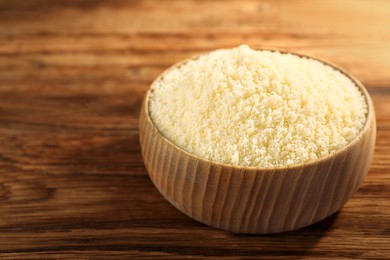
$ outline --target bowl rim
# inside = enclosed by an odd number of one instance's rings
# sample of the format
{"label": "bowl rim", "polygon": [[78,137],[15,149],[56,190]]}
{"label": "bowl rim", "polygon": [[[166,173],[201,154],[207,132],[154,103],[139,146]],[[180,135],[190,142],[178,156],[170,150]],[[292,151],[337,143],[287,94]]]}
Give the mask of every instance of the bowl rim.
{"label": "bowl rim", "polygon": [[[198,161],[203,161],[212,165],[228,168],[233,168],[239,171],[251,170],[258,171],[280,171],[285,172],[286,170],[301,169],[301,168],[313,166],[331,159],[347,151],[357,142],[361,139],[364,134],[368,131],[372,121],[372,117],[375,117],[374,107],[370,96],[367,90],[361,82],[354,76],[342,68],[327,60],[309,55],[281,48],[250,48],[260,51],[265,51],[278,52],[284,54],[291,54],[302,58],[306,58],[318,61],[326,65],[331,67],[340,72],[351,80],[363,95],[365,99],[367,107],[367,115],[363,126],[357,135],[346,145],[327,155],[314,160],[311,160],[285,166],[262,167],[256,166],[246,166],[213,161],[191,153],[170,140],[162,134],[155,124],[150,115],[149,108],[150,97],[154,89],[154,85],[170,71],[183,65],[190,61],[196,60],[202,56],[210,53],[211,51],[199,54],[175,63],[163,71],[150,85],[143,102],[143,108],[146,114],[147,120],[153,127],[159,137],[164,139],[165,142],[186,155],[193,158]],[[232,48],[223,48],[217,50],[227,50]]]}

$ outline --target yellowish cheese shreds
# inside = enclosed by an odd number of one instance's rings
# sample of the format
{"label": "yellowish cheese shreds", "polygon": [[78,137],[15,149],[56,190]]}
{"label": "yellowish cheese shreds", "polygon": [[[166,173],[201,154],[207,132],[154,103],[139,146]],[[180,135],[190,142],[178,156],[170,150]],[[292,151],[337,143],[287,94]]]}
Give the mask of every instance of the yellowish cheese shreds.
{"label": "yellowish cheese shreds", "polygon": [[367,113],[365,98],[351,80],[343,74],[329,66],[314,60],[277,52],[251,50],[248,46],[244,45],[237,48],[225,50],[218,50],[202,56],[168,72],[161,80],[154,85],[149,106],[152,120],[163,135],[177,145],[191,153],[210,160],[234,165],[264,167],[285,166],[313,160],[327,155],[343,147],[355,137],[364,125]]}

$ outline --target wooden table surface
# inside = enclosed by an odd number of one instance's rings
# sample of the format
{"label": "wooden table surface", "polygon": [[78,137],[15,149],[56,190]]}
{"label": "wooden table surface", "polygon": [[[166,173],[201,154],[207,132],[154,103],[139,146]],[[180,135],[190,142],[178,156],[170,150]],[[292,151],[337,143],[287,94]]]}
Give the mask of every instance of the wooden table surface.
{"label": "wooden table surface", "polygon": [[[390,1],[349,0],[341,1],[237,1],[181,1],[136,0],[88,1],[0,0],[0,259],[53,258],[89,259],[122,257],[129,258],[239,258],[328,258],[332,257],[385,259],[390,257]],[[364,184],[342,210],[319,223],[303,229],[282,234],[257,236],[233,234],[208,227],[185,216],[164,200],[149,179],[142,160],[138,136],[138,115],[143,96],[152,80],[167,67],[182,59],[217,48],[238,46],[243,43],[258,47],[282,48],[327,59],[347,69],[364,83],[372,96],[376,111],[378,132],[374,160]]]}

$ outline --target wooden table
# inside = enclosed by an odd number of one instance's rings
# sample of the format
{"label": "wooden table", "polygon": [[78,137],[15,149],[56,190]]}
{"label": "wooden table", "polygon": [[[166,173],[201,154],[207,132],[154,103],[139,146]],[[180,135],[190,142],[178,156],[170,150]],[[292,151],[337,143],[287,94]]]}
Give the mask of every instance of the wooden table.
{"label": "wooden table", "polygon": [[[333,1],[207,1],[138,1],[88,1],[0,0],[0,258],[73,258],[171,258],[198,257],[211,258],[311,258],[352,257],[361,258],[390,259],[390,2],[361,0]],[[363,186],[340,212],[315,225],[293,232],[267,236],[239,235],[213,229],[188,218],[164,200],[149,179],[142,160],[138,138],[138,115],[143,96],[152,80],[167,67],[182,59],[217,48],[236,46],[243,43],[258,47],[282,48],[327,59],[345,68],[357,76],[368,88],[376,108],[378,134],[374,160]]]}

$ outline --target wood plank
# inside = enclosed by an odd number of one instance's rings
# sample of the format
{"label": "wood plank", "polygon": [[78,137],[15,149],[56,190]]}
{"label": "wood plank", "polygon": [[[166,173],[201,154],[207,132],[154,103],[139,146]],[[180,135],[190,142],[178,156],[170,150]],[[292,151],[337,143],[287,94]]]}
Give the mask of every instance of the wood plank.
{"label": "wood plank", "polygon": [[[179,61],[214,49],[233,47],[245,43],[257,48],[279,48],[298,52],[329,60],[345,68],[355,75],[365,84],[385,87],[390,85],[390,77],[387,70],[390,65],[390,36],[386,38],[381,37],[373,38],[362,35],[350,37],[343,35],[299,35],[267,32],[251,33],[236,32],[232,33],[200,33],[189,32],[176,34],[150,34],[140,33],[97,35],[59,34],[20,36],[14,36],[6,37],[0,40],[0,68],[13,71],[17,68],[46,69],[82,69],[123,68],[141,70],[146,73],[151,70],[150,80],[157,76],[154,71],[159,67],[159,72]],[[191,40],[191,46],[187,42]]]}

